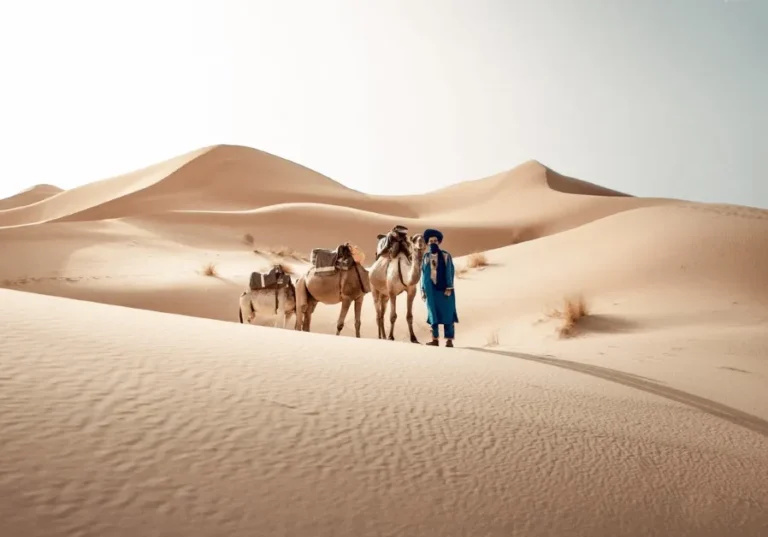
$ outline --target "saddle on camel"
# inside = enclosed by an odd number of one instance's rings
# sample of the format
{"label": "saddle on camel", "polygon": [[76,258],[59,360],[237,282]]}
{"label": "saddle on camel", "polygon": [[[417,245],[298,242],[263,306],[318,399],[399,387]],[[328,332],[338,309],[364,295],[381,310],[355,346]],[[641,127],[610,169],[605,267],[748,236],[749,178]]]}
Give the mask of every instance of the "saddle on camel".
{"label": "saddle on camel", "polygon": [[310,258],[310,262],[312,273],[316,276],[322,277],[327,276],[334,276],[341,272],[346,272],[354,268],[359,285],[366,293],[370,290],[360,274],[358,265],[362,266],[364,259],[364,254],[348,242],[339,245],[334,249],[315,248],[311,250]]}
{"label": "saddle on camel", "polygon": [[401,250],[410,259],[410,251],[406,244],[407,238],[408,228],[401,225],[395,225],[391,231],[385,234],[376,235],[378,240],[375,259],[377,259],[383,255],[389,253],[394,253],[396,256]]}
{"label": "saddle on camel", "polygon": [[349,242],[338,246],[334,249],[315,248],[311,250],[310,261],[316,275],[331,274],[335,274],[338,270],[346,271],[352,268],[358,262]]}
{"label": "saddle on camel", "polygon": [[293,284],[291,279],[280,264],[275,264],[268,273],[252,272],[250,277],[249,286],[251,291],[255,291],[274,290],[275,302],[275,314],[278,310],[278,296],[279,290],[291,287]]}

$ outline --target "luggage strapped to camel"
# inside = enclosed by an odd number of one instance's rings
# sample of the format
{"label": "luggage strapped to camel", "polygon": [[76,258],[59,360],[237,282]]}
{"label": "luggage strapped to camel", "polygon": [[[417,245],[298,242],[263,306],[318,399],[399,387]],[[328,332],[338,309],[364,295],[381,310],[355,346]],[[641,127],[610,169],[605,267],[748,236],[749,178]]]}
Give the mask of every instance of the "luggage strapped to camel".
{"label": "luggage strapped to camel", "polygon": [[334,275],[339,271],[348,271],[354,267],[361,289],[366,290],[367,288],[364,283],[351,248],[349,243],[339,245],[334,249],[330,249],[316,248],[311,250],[310,263],[315,275],[320,276],[329,276]]}
{"label": "luggage strapped to camel", "polygon": [[251,291],[258,291],[275,289],[275,313],[278,313],[278,300],[279,290],[293,286],[290,276],[285,271],[281,265],[275,264],[268,273],[252,272],[250,277],[249,286]]}
{"label": "luggage strapped to camel", "polygon": [[329,249],[317,248],[311,250],[310,261],[316,275],[329,275],[334,274],[340,270],[346,271],[353,267],[356,263],[348,244],[342,244],[333,249]]}
{"label": "luggage strapped to camel", "polygon": [[401,225],[396,225],[387,234],[380,234],[376,237],[378,241],[375,259],[377,259],[391,250],[392,246],[396,243],[400,243],[400,244],[407,256],[409,256],[409,251],[405,244],[407,236],[408,228]]}

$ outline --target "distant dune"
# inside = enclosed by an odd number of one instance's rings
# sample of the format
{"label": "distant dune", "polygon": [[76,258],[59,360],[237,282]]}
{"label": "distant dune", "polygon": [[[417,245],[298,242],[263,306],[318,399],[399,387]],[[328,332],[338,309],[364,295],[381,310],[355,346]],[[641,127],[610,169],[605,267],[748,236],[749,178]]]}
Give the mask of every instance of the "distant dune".
{"label": "distant dune", "polygon": [[[376,196],[358,192],[303,166],[252,148],[224,145],[203,148],[134,172],[68,190],[42,184],[0,202],[0,407],[0,519],[9,536],[239,535],[415,535],[756,536],[768,533],[768,211],[738,206],[634,196],[560,174],[533,159],[503,173],[415,196]],[[399,300],[394,342],[377,341],[372,299],[364,299],[361,342],[353,338],[352,311],[341,337],[334,337],[338,306],[318,305],[311,334],[238,324],[238,298],[252,272],[281,262],[297,276],[307,270],[310,249],[352,241],[373,261],[377,236],[399,223],[420,234],[427,226],[440,228],[457,265],[457,350],[407,344],[405,298]],[[415,332],[422,343],[430,339],[423,302],[414,303]],[[275,316],[260,311],[255,324],[272,325]]]}
{"label": "distant dune", "polygon": [[51,197],[64,191],[53,185],[41,184],[36,185],[17,194],[0,200],[0,211],[22,207],[33,204]]}

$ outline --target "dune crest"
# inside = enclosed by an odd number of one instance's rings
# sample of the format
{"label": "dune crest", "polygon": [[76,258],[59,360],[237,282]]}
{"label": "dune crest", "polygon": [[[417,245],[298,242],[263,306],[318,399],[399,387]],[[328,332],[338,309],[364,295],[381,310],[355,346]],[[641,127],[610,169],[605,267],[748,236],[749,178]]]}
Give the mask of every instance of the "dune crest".
{"label": "dune crest", "polygon": [[583,180],[565,176],[549,168],[545,167],[546,181],[549,188],[558,192],[566,194],[619,197],[635,197],[628,194],[594,184]]}
{"label": "dune crest", "polygon": [[21,207],[33,204],[61,193],[64,189],[48,184],[38,184],[14,195],[8,197],[0,200],[0,211]]}

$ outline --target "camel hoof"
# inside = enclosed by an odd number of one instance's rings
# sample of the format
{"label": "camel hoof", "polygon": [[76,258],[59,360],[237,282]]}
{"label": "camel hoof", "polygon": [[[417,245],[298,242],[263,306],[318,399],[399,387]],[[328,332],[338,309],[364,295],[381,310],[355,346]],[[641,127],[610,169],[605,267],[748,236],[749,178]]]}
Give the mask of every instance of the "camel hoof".
{"label": "camel hoof", "polygon": [[393,336],[389,336],[387,339],[390,341],[395,341],[395,338]]}
{"label": "camel hoof", "polygon": [[420,343],[417,338],[413,338],[412,337],[411,342],[415,344],[420,344]]}

